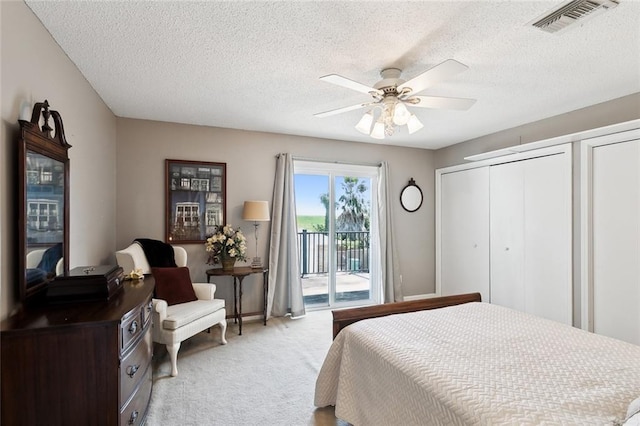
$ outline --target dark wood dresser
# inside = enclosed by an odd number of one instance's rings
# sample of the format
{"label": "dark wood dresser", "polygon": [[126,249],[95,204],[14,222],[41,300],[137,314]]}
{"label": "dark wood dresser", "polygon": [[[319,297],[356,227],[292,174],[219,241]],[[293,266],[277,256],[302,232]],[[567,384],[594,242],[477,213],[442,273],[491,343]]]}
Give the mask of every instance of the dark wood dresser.
{"label": "dark wood dresser", "polygon": [[152,389],[152,375],[151,300],[154,284],[152,276],[140,281],[126,281],[122,290],[109,301],[97,302],[86,302],[30,307],[4,320],[1,325],[1,424],[6,425],[138,425],[144,423]]}

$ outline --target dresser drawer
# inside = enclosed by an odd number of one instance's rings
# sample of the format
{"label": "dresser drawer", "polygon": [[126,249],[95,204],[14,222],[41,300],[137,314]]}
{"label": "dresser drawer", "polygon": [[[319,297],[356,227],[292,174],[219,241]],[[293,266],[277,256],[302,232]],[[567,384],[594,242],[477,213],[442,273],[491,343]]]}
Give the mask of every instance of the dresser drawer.
{"label": "dresser drawer", "polygon": [[[152,296],[155,281],[152,276],[138,282],[125,281],[118,295],[108,300],[95,303],[36,304],[25,306],[0,324],[0,425],[99,425],[112,426],[133,424],[138,425],[144,422],[152,387],[152,364],[150,360],[152,344],[151,325],[148,319],[145,327],[143,311]],[[126,374],[127,366],[141,365],[131,379]],[[136,329],[128,333],[133,321],[137,321]]]}
{"label": "dresser drawer", "polygon": [[151,298],[149,298],[142,307],[142,312],[143,324],[146,326],[150,321],[153,308],[153,304]]}
{"label": "dresser drawer", "polygon": [[150,365],[146,371],[140,384],[129,402],[120,412],[120,426],[133,425],[139,425],[143,424],[146,414],[151,395],[152,385],[152,369]]}
{"label": "dresser drawer", "polygon": [[121,361],[120,368],[120,402],[119,406],[123,406],[129,399],[132,393],[139,383],[142,377],[145,373],[151,362],[152,354],[152,338],[149,327],[147,327],[145,334],[132,351]]}
{"label": "dresser drawer", "polygon": [[144,327],[141,304],[136,309],[128,313],[123,319],[121,323],[121,352],[125,352],[128,347],[142,334]]}

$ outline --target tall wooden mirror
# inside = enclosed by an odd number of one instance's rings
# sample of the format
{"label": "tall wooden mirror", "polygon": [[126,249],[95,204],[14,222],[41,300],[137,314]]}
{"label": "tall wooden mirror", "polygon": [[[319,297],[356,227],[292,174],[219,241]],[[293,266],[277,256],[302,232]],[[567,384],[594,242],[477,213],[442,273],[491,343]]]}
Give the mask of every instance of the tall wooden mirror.
{"label": "tall wooden mirror", "polygon": [[[57,111],[49,110],[48,100],[34,105],[31,121],[19,120],[20,132],[18,168],[19,178],[18,209],[19,227],[18,232],[19,291],[20,301],[28,303],[44,293],[54,276],[69,272],[69,163],[68,150],[71,146],[66,141],[61,117]],[[53,128],[49,123],[50,118],[53,122]]]}

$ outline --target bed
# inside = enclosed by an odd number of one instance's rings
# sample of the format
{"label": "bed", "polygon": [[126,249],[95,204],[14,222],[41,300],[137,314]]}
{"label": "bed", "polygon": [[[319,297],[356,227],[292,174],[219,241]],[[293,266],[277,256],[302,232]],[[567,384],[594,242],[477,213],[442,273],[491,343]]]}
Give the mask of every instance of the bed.
{"label": "bed", "polygon": [[316,407],[335,406],[336,417],[355,425],[508,424],[640,424],[640,391],[640,347],[496,305],[467,300],[478,300],[479,296],[466,295],[461,297],[431,299],[422,312],[414,305],[398,304],[403,314],[392,315],[393,306],[386,306],[381,313],[373,307],[363,308],[378,317],[360,321],[368,314],[355,309],[334,312],[334,341],[325,359],[316,382],[315,403]]}

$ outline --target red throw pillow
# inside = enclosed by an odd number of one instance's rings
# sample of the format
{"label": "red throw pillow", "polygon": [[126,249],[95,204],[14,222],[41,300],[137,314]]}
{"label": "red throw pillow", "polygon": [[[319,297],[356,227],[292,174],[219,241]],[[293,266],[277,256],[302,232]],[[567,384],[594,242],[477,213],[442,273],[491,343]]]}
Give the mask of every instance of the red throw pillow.
{"label": "red throw pillow", "polygon": [[169,267],[163,268],[159,267],[155,267],[150,269],[155,279],[155,289],[156,297],[166,301],[168,305],[184,303],[198,300],[195,293],[190,277],[189,270],[187,267]]}

